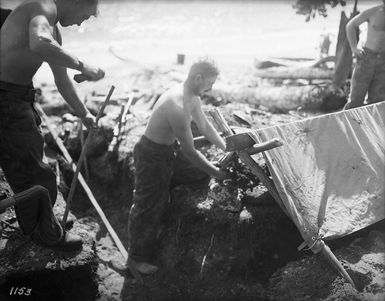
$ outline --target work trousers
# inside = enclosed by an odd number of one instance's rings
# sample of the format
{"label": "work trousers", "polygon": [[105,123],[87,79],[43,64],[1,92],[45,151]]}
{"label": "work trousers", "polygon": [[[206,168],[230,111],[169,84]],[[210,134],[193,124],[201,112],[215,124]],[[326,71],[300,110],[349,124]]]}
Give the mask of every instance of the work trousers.
{"label": "work trousers", "polygon": [[170,188],[181,184],[196,183],[204,184],[208,183],[210,179],[209,175],[197,168],[184,157],[179,149],[176,145],[161,145],[152,141],[143,135],[140,140],[134,147],[134,163],[136,171],[135,176],[135,188],[133,198],[133,204],[130,211],[128,224],[129,240],[129,257],[137,261],[151,262],[155,256],[162,227],[162,222],[170,196]]}
{"label": "work trousers", "polygon": [[351,86],[349,101],[354,107],[363,106],[366,94],[368,94],[367,101],[368,104],[374,103],[385,100],[385,52],[376,52],[368,48],[364,48],[364,53],[363,57],[358,59],[352,75]]}
{"label": "work trousers", "polygon": [[21,229],[24,234],[28,235],[46,245],[52,245],[58,242],[63,235],[63,231],[52,210],[57,197],[56,176],[48,165],[43,162],[43,154],[44,140],[40,130],[41,119],[33,106],[35,92],[32,86],[22,86],[10,83],[0,82],[0,165],[3,170],[4,174],[14,193],[19,193],[37,185],[44,187],[48,193],[44,194],[31,194],[31,198],[27,202],[23,202],[15,206],[16,216]]}

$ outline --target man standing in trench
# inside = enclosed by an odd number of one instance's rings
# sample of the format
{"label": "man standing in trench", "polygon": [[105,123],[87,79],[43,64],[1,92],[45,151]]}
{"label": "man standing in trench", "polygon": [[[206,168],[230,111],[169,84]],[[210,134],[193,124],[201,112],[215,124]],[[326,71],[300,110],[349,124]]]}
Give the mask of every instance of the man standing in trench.
{"label": "man standing in trench", "polygon": [[19,193],[37,185],[45,188],[47,197],[39,200],[33,194],[27,202],[18,204],[15,208],[17,218],[23,233],[30,236],[32,240],[42,245],[68,251],[76,250],[82,247],[81,237],[64,232],[53,213],[52,208],[56,201],[57,194],[56,179],[55,175],[47,164],[43,163],[43,147],[44,141],[39,127],[41,120],[33,106],[35,91],[32,84],[33,77],[43,62],[47,62],[52,70],[57,88],[65,100],[74,110],[86,126],[94,126],[95,118],[85,107],[80,100],[72,83],[67,73],[67,68],[78,70],[85,80],[96,81],[104,78],[104,71],[86,64],[73,55],[69,53],[61,46],[62,42],[61,35],[57,25],[59,22],[62,26],[79,25],[92,16],[96,16],[98,0],[26,0],[14,9],[5,21],[1,29],[0,101],[0,165],[3,170],[7,180],[15,193]]}
{"label": "man standing in trench", "polygon": [[[385,0],[383,0],[383,4],[366,10],[359,14],[349,21],[346,27],[347,36],[353,55],[357,58],[357,63],[353,72],[351,83],[351,89],[348,103],[344,107],[345,110],[361,106],[364,104],[366,94],[368,94],[367,103],[370,104],[385,100]],[[356,33],[360,24],[368,22],[367,38],[365,45],[361,50],[358,46]]]}
{"label": "man standing in trench", "polygon": [[[191,128],[191,121],[194,120],[199,130],[208,140],[221,149],[225,150],[226,146],[225,142],[208,120],[202,110],[200,95],[210,90],[215,82],[219,72],[213,62],[205,59],[192,64],[187,79],[183,84],[178,85],[164,93],[157,102],[144,134],[134,148],[135,180],[135,188],[132,207],[130,211],[128,227],[129,233],[129,257],[139,272],[146,274],[156,272],[158,268],[151,263],[157,249],[157,243],[164,213],[170,196],[169,189],[175,184],[175,180],[181,184],[180,178],[185,182],[209,181],[209,175],[221,180],[228,177],[228,173],[210,163],[194,146]],[[175,145],[179,141],[181,153]]]}

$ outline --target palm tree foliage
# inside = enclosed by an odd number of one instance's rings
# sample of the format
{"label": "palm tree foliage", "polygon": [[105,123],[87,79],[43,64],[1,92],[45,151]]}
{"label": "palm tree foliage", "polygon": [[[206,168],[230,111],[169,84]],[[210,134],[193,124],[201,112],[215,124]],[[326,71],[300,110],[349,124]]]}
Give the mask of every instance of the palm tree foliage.
{"label": "palm tree foliage", "polygon": [[306,22],[310,21],[311,19],[316,17],[317,14],[321,16],[326,17],[327,15],[327,6],[335,7],[338,5],[344,6],[346,5],[346,1],[342,0],[297,0],[297,1],[293,6],[294,9],[296,9],[297,14],[305,15],[306,17]]}

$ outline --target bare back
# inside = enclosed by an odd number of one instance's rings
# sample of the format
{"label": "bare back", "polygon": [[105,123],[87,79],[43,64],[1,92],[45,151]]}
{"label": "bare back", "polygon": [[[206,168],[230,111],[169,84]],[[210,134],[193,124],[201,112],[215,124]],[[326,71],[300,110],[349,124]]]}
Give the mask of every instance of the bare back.
{"label": "bare back", "polygon": [[385,51],[385,6],[383,5],[378,7],[371,17],[369,18],[368,23],[368,29],[367,38],[365,46],[372,50],[381,52]]}
{"label": "bare back", "polygon": [[[43,62],[43,58],[31,50],[29,44],[29,22],[33,16],[41,14],[46,16],[49,21],[53,23],[56,12],[56,7],[53,0],[45,0],[41,1],[33,0],[27,0],[15,8],[8,17],[3,25],[0,38],[1,42],[0,47],[1,58],[0,73],[0,80],[3,81],[23,85],[27,85],[31,83],[33,77]],[[56,40],[58,39],[56,31],[52,25],[52,34]]]}

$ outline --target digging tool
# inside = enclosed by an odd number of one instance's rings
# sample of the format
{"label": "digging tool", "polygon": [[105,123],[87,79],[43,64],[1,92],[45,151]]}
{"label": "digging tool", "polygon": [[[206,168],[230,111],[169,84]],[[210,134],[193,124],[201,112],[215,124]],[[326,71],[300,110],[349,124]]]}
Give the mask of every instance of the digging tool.
{"label": "digging tool", "polygon": [[[144,284],[143,279],[137,270],[132,261],[128,256],[128,253],[114,230],[108,220],[93,194],[90,188],[87,184],[84,178],[79,171],[79,181],[88,197],[90,201],[99,215],[116,245],[118,249],[127,263],[127,267],[138,282],[138,283],[142,285]],[[35,102],[35,107],[44,121],[48,129],[54,138],[59,148],[67,161],[71,166],[74,172],[78,169],[76,165],[73,161],[68,151],[64,145],[62,140],[58,136],[49,122],[47,116],[39,104]]]}
{"label": "digging tool", "polygon": [[[275,140],[270,140],[266,142],[262,143],[259,143],[258,146],[252,146],[256,143],[255,140],[247,133],[249,132],[245,132],[238,134],[239,136],[232,138],[231,136],[226,138],[228,138],[233,142],[229,142],[228,147],[232,147],[233,145],[237,145],[237,150],[236,148],[237,151],[242,150],[246,150],[249,155],[251,155],[277,147],[281,146],[283,144],[281,143],[280,143]],[[253,126],[252,125],[249,121],[242,117],[234,113],[233,116],[238,122],[242,123],[251,128]],[[241,143],[240,141],[238,146],[237,144],[237,140],[241,140]],[[246,147],[242,149],[238,149],[244,147],[245,145]],[[242,135],[246,136],[247,137],[242,137]],[[227,139],[226,142],[228,142]]]}
{"label": "digging tool", "polygon": [[257,145],[247,149],[246,151],[249,155],[253,155],[257,153],[272,149],[278,147],[282,146],[283,144],[280,140],[276,139],[271,139],[271,140],[261,143],[260,143]]}
{"label": "digging tool", "polygon": [[75,74],[73,78],[77,83],[83,83],[81,82],[85,81],[92,79],[86,75],[82,73],[78,74]]}
{"label": "digging tool", "polygon": [[73,78],[77,83],[80,83],[89,79],[86,75],[82,74],[75,74]]}
{"label": "digging tool", "polygon": [[114,136],[109,146],[108,151],[113,151],[120,141],[120,137],[122,130],[123,126],[126,122],[126,116],[128,113],[132,105],[134,99],[133,95],[129,95],[127,102],[124,106],[122,105],[118,123],[113,130]]}
{"label": "digging tool", "polygon": [[[239,151],[238,154],[241,159],[261,181],[285,213],[286,215],[290,217],[287,210],[285,206],[283,206],[283,202],[277,190],[273,181],[251,157],[247,151]],[[331,264],[335,268],[336,268],[341,275],[354,287],[356,287],[353,281],[345,269],[322,239],[319,239],[320,250],[318,250]],[[230,133],[230,128],[223,117],[217,108],[214,115],[214,120],[221,129]],[[312,251],[316,253],[316,251],[313,251],[314,244],[309,247]],[[248,132],[251,134],[244,133],[244,134],[251,135],[252,132]],[[305,243],[300,246],[302,246],[308,243]]]}
{"label": "digging tool", "polygon": [[[74,193],[76,187],[77,181],[78,176],[81,168],[82,163],[85,157],[86,151],[90,142],[94,132],[94,128],[92,126],[91,128],[88,135],[86,139],[80,155],[75,173],[73,177],[69,193],[67,200],[67,203],[63,217],[62,224],[62,225],[64,229],[66,223],[69,211]],[[95,124],[97,125],[98,122],[103,113],[104,110],[110,100],[112,94],[115,88],[114,86],[111,86],[110,90],[107,96],[105,101],[102,106],[97,115],[96,118]]]}
{"label": "digging tool", "polygon": [[241,151],[247,149],[251,147],[256,143],[252,137],[248,134],[250,132],[244,132],[246,133],[233,134],[226,137],[225,136],[226,144],[226,150],[229,151]]}
{"label": "digging tool", "polygon": [[[80,138],[81,148],[83,148],[85,144],[84,134],[83,125],[80,119],[79,120],[79,134]],[[84,157],[84,166],[85,174],[87,181],[89,178],[89,172],[87,159],[88,158]]]}
{"label": "digging tool", "polygon": [[229,152],[227,153],[221,157],[218,161],[219,166],[223,168],[225,168],[233,159],[235,155],[235,152]]}
{"label": "digging tool", "polygon": [[[206,137],[204,136],[197,136],[193,138],[194,143],[195,142],[208,141]],[[232,130],[236,130],[245,132],[249,130],[243,127],[234,126],[230,126],[230,127]],[[219,133],[222,137],[224,134],[224,132],[219,132]]]}
{"label": "digging tool", "polygon": [[256,142],[250,135],[253,131],[249,131],[243,133],[235,134],[225,137],[226,141],[227,151],[246,151],[250,155],[277,147],[281,146],[283,144],[278,142],[278,140],[274,139],[261,143],[255,146]]}
{"label": "digging tool", "polygon": [[[198,137],[194,137],[193,140],[195,142],[208,141],[208,139],[204,136],[196,136]],[[218,133],[221,135],[224,133]]]}

